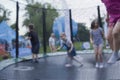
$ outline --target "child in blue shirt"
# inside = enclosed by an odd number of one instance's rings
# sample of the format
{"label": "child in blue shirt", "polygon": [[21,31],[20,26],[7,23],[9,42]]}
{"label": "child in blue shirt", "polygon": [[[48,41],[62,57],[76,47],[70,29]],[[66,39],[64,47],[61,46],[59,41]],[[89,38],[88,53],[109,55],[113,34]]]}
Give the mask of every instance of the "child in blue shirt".
{"label": "child in blue shirt", "polygon": [[61,48],[60,46],[57,50],[60,50],[64,45],[66,47],[67,51],[68,59],[69,57],[70,61],[69,63],[64,66],[68,67],[71,67],[72,65],[72,61],[74,60],[80,64],[81,67],[82,65],[82,64],[79,60],[75,58],[76,54],[76,51],[74,47],[72,42],[66,38],[66,37],[65,33],[61,33],[60,38],[61,36],[62,42]]}

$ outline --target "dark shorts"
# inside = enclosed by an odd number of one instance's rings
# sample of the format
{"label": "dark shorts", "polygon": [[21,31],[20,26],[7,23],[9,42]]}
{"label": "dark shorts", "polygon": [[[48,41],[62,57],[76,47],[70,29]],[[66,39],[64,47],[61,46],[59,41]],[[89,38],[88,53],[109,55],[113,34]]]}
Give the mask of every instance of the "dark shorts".
{"label": "dark shorts", "polygon": [[39,44],[35,44],[33,45],[32,46],[32,53],[34,54],[38,54],[39,52],[39,47],[40,49]]}
{"label": "dark shorts", "polygon": [[76,51],[74,47],[70,53],[68,53],[68,57],[69,56],[71,57],[76,56]]}

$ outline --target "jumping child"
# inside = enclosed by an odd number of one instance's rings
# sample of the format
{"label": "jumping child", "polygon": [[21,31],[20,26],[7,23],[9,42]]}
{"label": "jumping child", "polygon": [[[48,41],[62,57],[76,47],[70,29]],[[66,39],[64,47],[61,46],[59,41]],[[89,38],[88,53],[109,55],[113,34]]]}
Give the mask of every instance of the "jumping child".
{"label": "jumping child", "polygon": [[107,38],[110,45],[110,47],[112,50],[113,51],[111,56],[109,60],[108,59],[108,63],[115,63],[119,58],[118,51],[119,53],[120,45],[120,0],[103,0],[101,1],[105,4],[106,8],[108,15],[107,13],[107,17],[106,21],[107,21],[109,25],[108,29],[108,33]]}

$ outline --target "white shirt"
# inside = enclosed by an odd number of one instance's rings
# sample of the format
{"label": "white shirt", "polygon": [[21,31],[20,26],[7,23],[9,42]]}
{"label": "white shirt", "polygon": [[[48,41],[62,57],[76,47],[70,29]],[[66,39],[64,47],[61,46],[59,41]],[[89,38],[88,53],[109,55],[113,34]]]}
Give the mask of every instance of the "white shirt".
{"label": "white shirt", "polygon": [[55,46],[55,39],[52,37],[50,37],[49,40],[49,45]]}

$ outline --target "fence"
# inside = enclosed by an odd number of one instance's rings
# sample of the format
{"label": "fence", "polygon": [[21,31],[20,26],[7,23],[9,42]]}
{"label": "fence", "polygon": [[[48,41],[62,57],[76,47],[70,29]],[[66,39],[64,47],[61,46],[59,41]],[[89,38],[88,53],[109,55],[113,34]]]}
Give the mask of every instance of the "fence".
{"label": "fence", "polygon": [[[40,42],[40,53],[42,53],[45,55],[49,52],[50,52],[49,48],[49,44],[48,42],[50,35],[52,32],[55,33],[56,38],[58,47],[60,43],[60,34],[61,32],[65,32],[68,38],[72,40],[74,43],[77,50],[81,50],[79,49],[83,48],[82,43],[85,42],[89,42],[89,35],[90,25],[93,19],[97,18],[99,19],[99,23],[102,28],[103,26],[103,20],[105,16],[105,11],[102,11],[105,9],[100,9],[103,7],[99,6],[96,6],[87,8],[79,9],[57,9],[53,7],[50,4],[46,3],[48,4],[35,3],[31,3],[27,4],[16,2],[12,0],[11,1],[11,3],[15,4],[13,5],[15,9],[14,10],[14,14],[13,20],[15,17],[15,22],[13,23],[16,23],[15,27],[16,35],[15,35],[16,37],[14,42],[15,42],[14,57],[19,58],[21,54],[21,50],[24,50],[22,49],[18,49],[20,48],[20,44],[19,37],[22,33],[24,40],[23,44],[25,48],[30,45],[29,44],[28,42],[28,45],[25,38],[27,35],[28,29],[28,25],[32,23],[35,27],[35,30],[38,34]],[[22,52],[25,54],[27,55],[27,52]],[[28,52],[30,52],[29,49]],[[30,55],[29,53],[28,55]]]}

